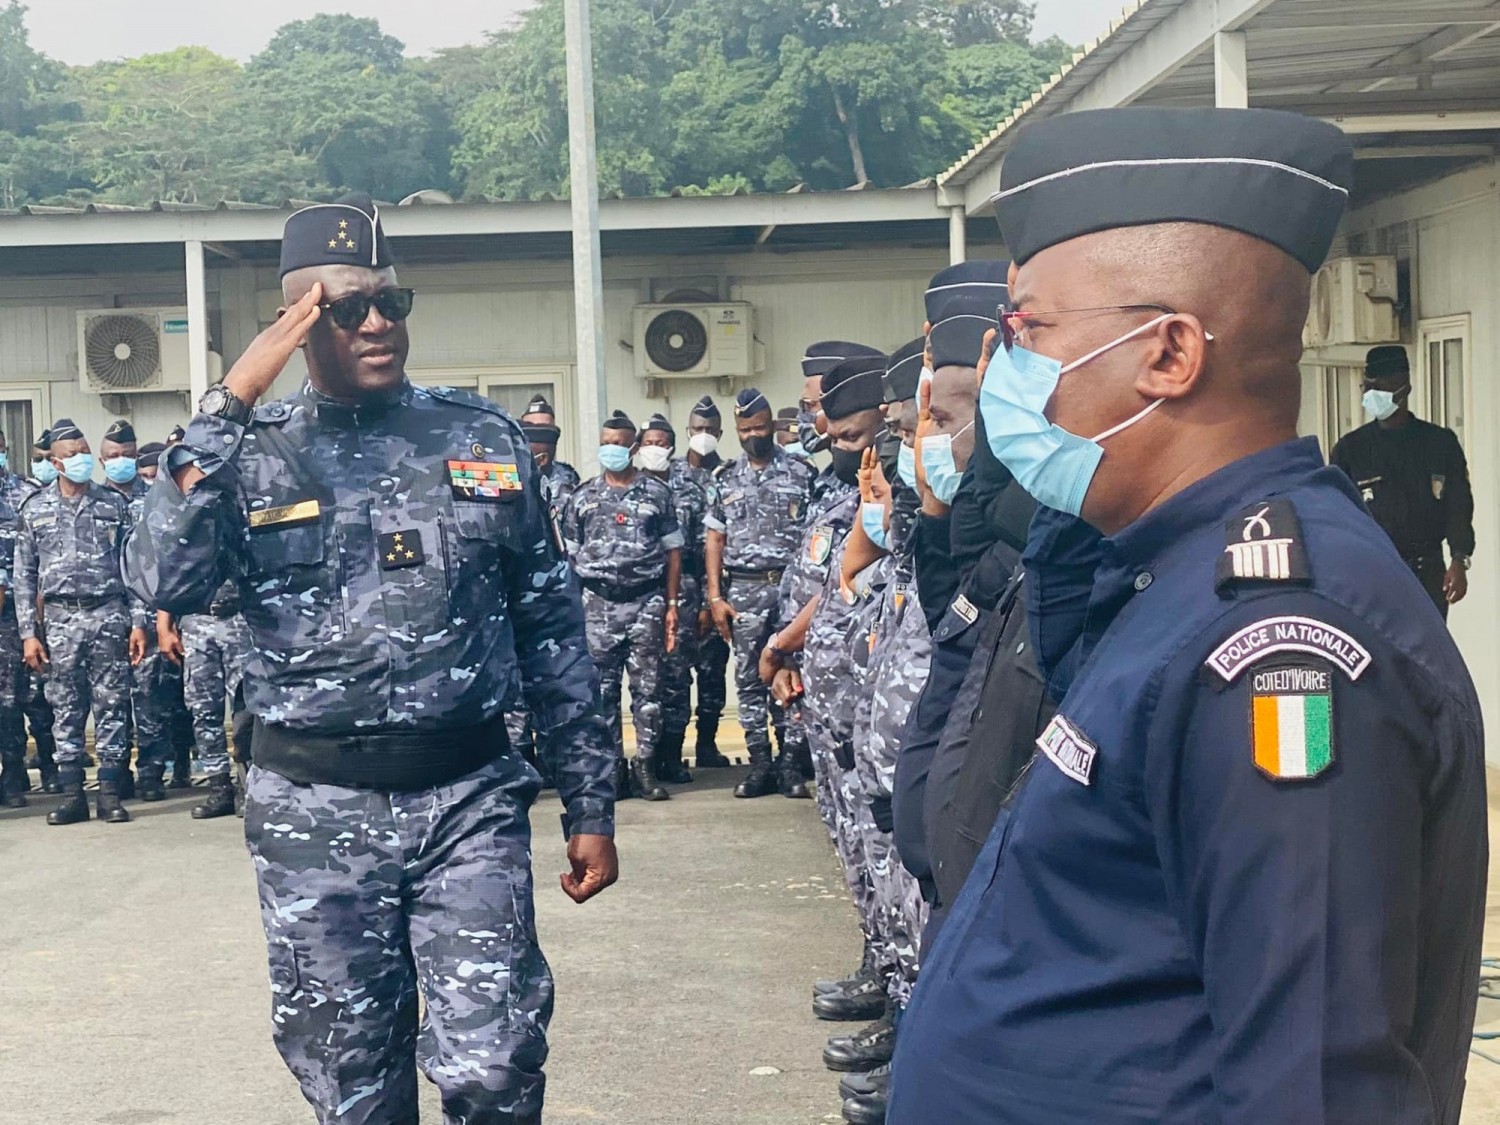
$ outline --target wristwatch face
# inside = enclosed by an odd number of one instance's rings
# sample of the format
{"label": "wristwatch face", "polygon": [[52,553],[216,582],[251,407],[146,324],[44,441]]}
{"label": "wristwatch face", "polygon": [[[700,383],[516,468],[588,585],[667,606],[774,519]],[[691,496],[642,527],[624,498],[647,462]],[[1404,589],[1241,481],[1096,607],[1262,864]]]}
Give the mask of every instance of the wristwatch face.
{"label": "wristwatch face", "polygon": [[227,395],[221,386],[216,386],[209,389],[200,401],[200,409],[203,413],[213,416],[222,416],[227,403],[226,401]]}

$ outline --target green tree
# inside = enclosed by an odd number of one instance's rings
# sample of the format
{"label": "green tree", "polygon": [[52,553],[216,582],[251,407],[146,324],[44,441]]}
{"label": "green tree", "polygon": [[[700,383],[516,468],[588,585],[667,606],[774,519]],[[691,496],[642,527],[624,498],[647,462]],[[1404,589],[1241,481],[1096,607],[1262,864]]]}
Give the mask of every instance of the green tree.
{"label": "green tree", "polygon": [[17,0],[0,9],[0,206],[13,207],[42,199],[79,185],[70,177],[68,155],[59,143],[40,134],[43,127],[76,117],[79,108],[64,95],[66,69],[36,50],[30,43],[25,18],[28,9]]}
{"label": "green tree", "polygon": [[1055,37],[1038,45],[1030,46],[1013,42],[990,42],[961,47],[947,54],[948,93],[944,102],[945,111],[963,127],[973,141],[993,128],[1060,69],[1072,57],[1073,49]]}

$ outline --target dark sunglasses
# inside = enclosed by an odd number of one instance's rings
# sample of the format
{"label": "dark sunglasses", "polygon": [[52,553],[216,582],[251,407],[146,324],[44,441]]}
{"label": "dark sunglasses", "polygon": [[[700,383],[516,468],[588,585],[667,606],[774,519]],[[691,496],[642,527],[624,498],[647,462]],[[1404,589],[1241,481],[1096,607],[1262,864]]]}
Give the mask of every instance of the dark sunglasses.
{"label": "dark sunglasses", "polygon": [[413,307],[415,292],[412,288],[384,288],[373,294],[355,293],[331,302],[324,302],[319,306],[327,312],[337,327],[347,331],[357,330],[365,323],[373,306],[385,320],[395,323],[403,321],[409,317]]}
{"label": "dark sunglasses", "polygon": [[1175,314],[1177,310],[1159,304],[1130,304],[1115,306],[1105,306],[1055,310],[1043,312],[1011,311],[1002,306],[998,310],[1001,338],[1004,347],[1009,352],[1015,345],[1026,318],[1093,313],[1144,311],[1152,311],[1162,314]]}

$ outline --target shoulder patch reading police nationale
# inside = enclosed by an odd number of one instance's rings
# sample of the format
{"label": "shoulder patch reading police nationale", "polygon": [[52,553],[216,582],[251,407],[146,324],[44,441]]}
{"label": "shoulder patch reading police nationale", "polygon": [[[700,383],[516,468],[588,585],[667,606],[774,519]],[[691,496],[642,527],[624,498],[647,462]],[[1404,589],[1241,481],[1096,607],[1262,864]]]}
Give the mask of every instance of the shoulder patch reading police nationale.
{"label": "shoulder patch reading police nationale", "polygon": [[1334,762],[1332,672],[1324,667],[1296,664],[1257,670],[1251,676],[1251,732],[1254,765],[1275,780],[1299,780],[1317,777]]}
{"label": "shoulder patch reading police nationale", "polygon": [[1370,653],[1353,637],[1344,631],[1312,618],[1293,616],[1278,616],[1259,620],[1235,632],[1216,648],[1204,663],[1227,683],[1232,682],[1249,666],[1269,656],[1280,653],[1297,652],[1324,657],[1345,672],[1351,680],[1357,680],[1371,662]]}
{"label": "shoulder patch reading police nationale", "polygon": [[1291,503],[1283,498],[1251,505],[1226,523],[1226,545],[1217,565],[1215,586],[1218,590],[1236,581],[1309,582],[1311,577],[1299,522]]}
{"label": "shoulder patch reading police nationale", "polygon": [[1097,752],[1097,747],[1060,714],[1055,714],[1036,742],[1037,747],[1067,776],[1084,785],[1090,785],[1092,769]]}

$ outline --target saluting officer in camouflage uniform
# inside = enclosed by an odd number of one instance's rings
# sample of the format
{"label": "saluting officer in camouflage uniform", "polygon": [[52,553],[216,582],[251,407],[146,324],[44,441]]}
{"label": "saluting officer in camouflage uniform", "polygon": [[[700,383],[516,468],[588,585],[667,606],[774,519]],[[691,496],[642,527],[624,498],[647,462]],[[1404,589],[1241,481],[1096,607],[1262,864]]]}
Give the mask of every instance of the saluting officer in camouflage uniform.
{"label": "saluting officer in camouflage uniform", "polygon": [[[741,719],[752,769],[735,791],[736,797],[755,798],[778,791],[768,730],[769,689],[759,676],[760,652],[782,620],[780,584],[801,540],[814,474],[807,462],[787,455],[775,444],[771,406],[761,391],[750,387],[737,393],[735,411],[737,435],[744,452],[719,475],[717,494],[707,519],[706,580],[711,614],[720,636],[733,644],[736,658],[735,679]],[[797,770],[796,762],[783,745],[781,771],[785,777]]]}
{"label": "saluting officer in camouflage uniform", "polygon": [[[120,781],[128,767],[129,667],[145,655],[146,606],[129,597],[121,577],[121,548],[132,523],[128,505],[116,491],[91,483],[94,457],[81,430],[66,417],[52,424],[51,458],[61,474],[56,482],[24,502],[17,530],[14,592],[25,661],[38,675],[51,664],[46,690],[56,717],[58,774],[69,799],[47,816],[49,825],[71,824],[89,819],[84,790],[85,725],[92,708],[99,769],[98,817],[112,824],[131,819],[120,802]],[[37,594],[45,605],[48,629],[46,645],[38,636]]]}
{"label": "saluting officer in camouflage uniform", "polygon": [[676,517],[683,536],[681,577],[679,585],[679,626],[674,650],[665,657],[661,679],[662,730],[656,757],[659,776],[666,781],[685,785],[693,779],[683,763],[684,737],[691,714],[691,678],[700,656],[699,615],[705,608],[703,590],[705,519],[715,486],[709,474],[673,457],[676,433],[667,418],[655,413],[641,429],[638,459],[643,471],[667,484],[672,493]]}
{"label": "saluting officer in camouflage uniform", "polygon": [[[27,762],[28,767],[39,769],[43,790],[51,795],[63,792],[55,761],[54,715],[45,695],[45,677],[32,672],[23,659],[16,689],[20,712],[36,746],[35,758]],[[8,475],[14,483],[6,494],[19,521],[19,510],[26,500],[57,479],[58,471],[50,459],[51,436],[49,430],[43,429],[31,447],[30,475],[23,479],[13,473]],[[45,623],[38,621],[38,636],[45,642]],[[20,735],[21,743],[25,745],[25,728]]]}
{"label": "saluting officer in camouflage uniform", "polygon": [[[707,603],[706,577],[703,586],[703,604],[696,621],[698,652],[692,671],[696,683],[695,740],[694,765],[700,768],[718,768],[730,765],[730,761],[717,747],[717,734],[727,699],[727,671],[730,655],[730,646],[715,627]],[[687,423],[688,451],[683,460],[685,468],[705,473],[715,489],[728,464],[717,450],[722,437],[722,420],[720,410],[710,395],[704,395],[691,409]],[[711,512],[713,494],[710,490],[708,507]]]}
{"label": "saluting officer in camouflage uniform", "polygon": [[[500,406],[467,391],[415,387],[404,375],[412,292],[398,288],[375,206],[366,195],[304,209],[289,218],[282,248],[284,312],[205,397],[182,446],[169,452],[147,503],[147,535],[134,538],[128,556],[131,579],[174,615],[202,612],[236,569],[252,646],[244,682],[257,725],[245,820],[269,945],[276,1045],[325,1125],[405,1125],[418,1119],[417,1065],[440,1087],[448,1121],[536,1123],[541,1119],[552,983],[534,926],[528,810],[539,786],[535,770],[507,748],[503,712],[521,684],[559,778],[572,870],[561,879],[568,896],[582,902],[614,881],[612,757],[574,576],[559,548],[521,428]],[[295,350],[304,344],[310,382],[290,398],[252,409]]]}
{"label": "saluting officer in camouflage uniform", "polygon": [[530,401],[521,419],[522,427],[530,444],[532,455],[540,471],[543,493],[554,512],[560,515],[569,497],[581,483],[581,476],[573,466],[557,459],[557,449],[561,432],[557,424],[555,410],[545,397],[538,395]]}
{"label": "saluting officer in camouflage uniform", "polygon": [[570,498],[562,520],[563,535],[582,585],[588,646],[601,675],[601,705],[611,728],[619,761],[624,761],[620,711],[623,677],[629,672],[637,752],[630,769],[635,788],[649,801],[666,800],[670,795],[656,774],[656,755],[662,728],[662,684],[665,658],[675,649],[679,622],[681,558],[684,539],[670,488],[655,477],[638,471],[631,463],[638,445],[635,425],[617,410],[602,426],[599,453],[602,473],[579,487]]}

